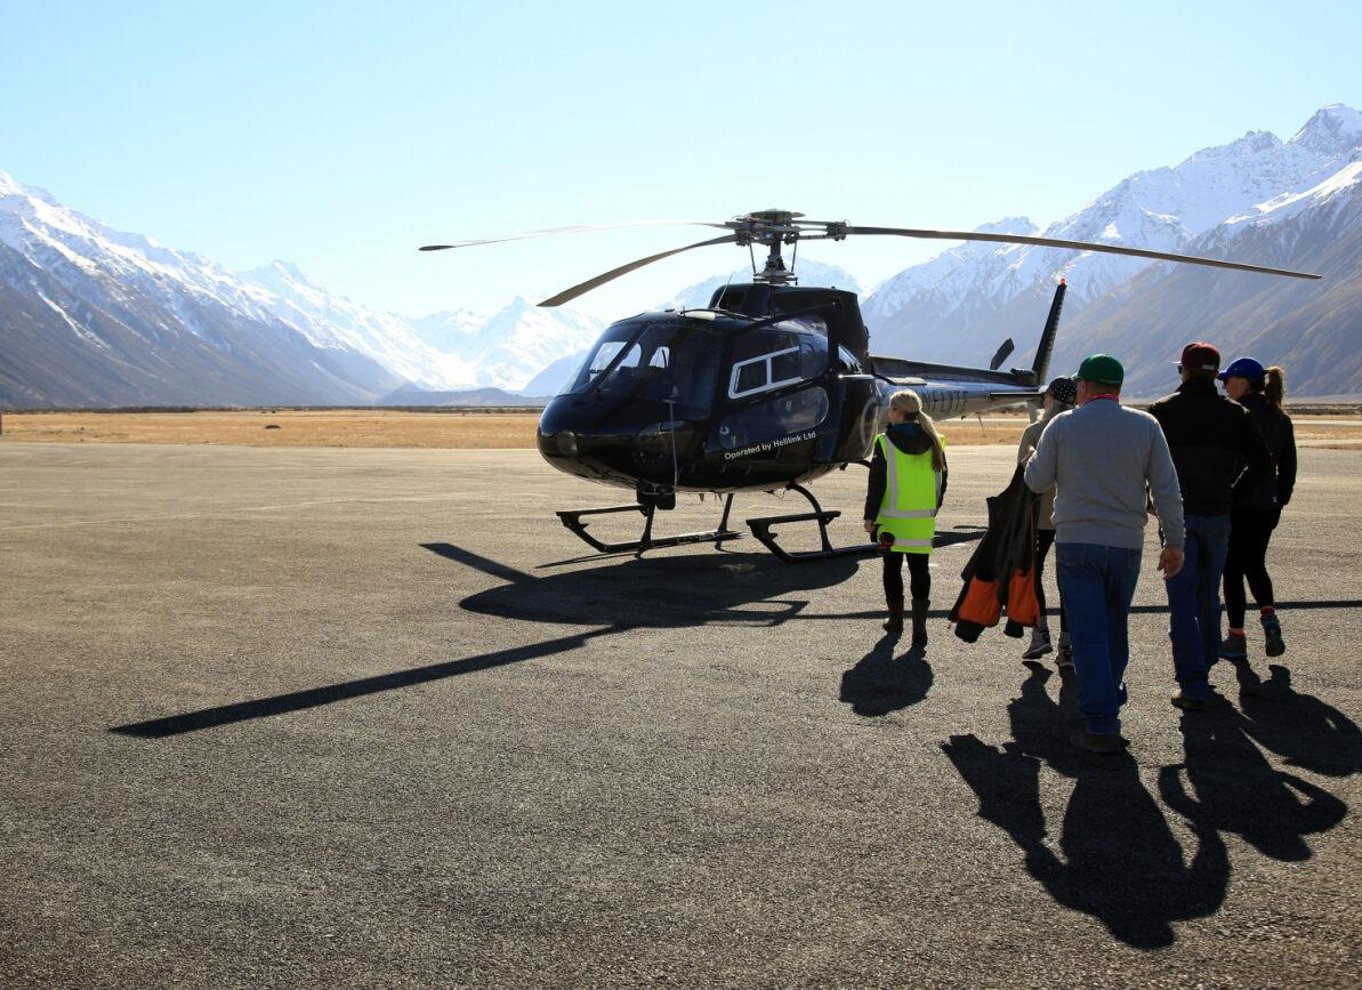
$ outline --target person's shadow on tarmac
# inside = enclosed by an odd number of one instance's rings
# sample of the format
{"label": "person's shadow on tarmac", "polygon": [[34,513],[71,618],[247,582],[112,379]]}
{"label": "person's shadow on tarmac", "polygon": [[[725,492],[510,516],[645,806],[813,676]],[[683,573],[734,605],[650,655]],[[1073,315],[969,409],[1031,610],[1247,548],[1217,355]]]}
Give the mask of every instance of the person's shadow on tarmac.
{"label": "person's shadow on tarmac", "polygon": [[[1072,674],[1066,671],[1058,700],[1052,700],[1045,686],[1054,674],[1035,663],[1019,697],[1009,705],[1015,739],[999,748],[989,747],[973,735],[954,736],[941,747],[980,800],[980,816],[1005,830],[1023,852],[1025,868],[1059,904],[1095,916],[1117,939],[1139,949],[1154,949],[1174,943],[1173,922],[1212,914],[1224,900],[1230,867],[1226,847],[1213,828],[1195,826],[1198,847],[1186,866],[1183,851],[1158,805],[1140,779],[1135,761],[1126,755],[1098,757],[1075,751],[1066,739],[1077,723]],[[1049,844],[1040,793],[1040,770],[1043,764],[1076,782],[1065,813],[1057,851]]]}
{"label": "person's shadow on tarmac", "polygon": [[1362,730],[1339,710],[1313,696],[1296,692],[1292,686],[1290,669],[1278,664],[1269,665],[1270,678],[1264,682],[1245,659],[1235,664],[1240,693],[1239,706],[1244,718],[1243,731],[1262,747],[1284,758],[1287,765],[1328,776],[1343,777],[1362,772]]}
{"label": "person's shadow on tarmac", "polygon": [[912,647],[896,658],[896,649],[908,638],[885,634],[856,665],[843,674],[839,700],[851,705],[853,712],[860,716],[879,717],[906,708],[925,699],[933,683],[934,674],[926,659],[925,647]]}
{"label": "person's shadow on tarmac", "polygon": [[1344,819],[1348,805],[1313,783],[1272,766],[1257,743],[1285,757],[1287,764],[1339,776],[1356,771],[1359,753],[1358,727],[1333,708],[1308,695],[1299,695],[1290,688],[1290,672],[1273,664],[1271,680],[1264,686],[1245,662],[1236,667],[1240,678],[1242,711],[1222,701],[1207,713],[1183,716],[1181,723],[1186,757],[1184,763],[1161,769],[1158,787],[1168,807],[1193,822],[1238,835],[1263,854],[1282,861],[1303,861],[1313,854],[1304,836],[1328,831]]}
{"label": "person's shadow on tarmac", "polygon": [[[1052,700],[1046,684],[1055,674],[1034,663],[1030,675],[1009,707],[1014,740],[994,749],[973,736],[954,736],[942,749],[979,798],[980,816],[1004,829],[1023,851],[1026,870],[1061,904],[1095,916],[1122,942],[1147,950],[1174,942],[1172,922],[1210,915],[1223,903],[1231,870],[1223,833],[1234,833],[1263,854],[1282,861],[1299,861],[1313,855],[1305,837],[1337,826],[1346,818],[1347,804],[1312,783],[1273,767],[1259,746],[1285,757],[1288,764],[1339,777],[1362,768],[1362,731],[1334,708],[1291,689],[1289,671],[1275,665],[1266,684],[1243,665],[1239,669],[1242,711],[1221,700],[1208,712],[1184,714],[1181,721],[1186,757],[1182,763],[1159,769],[1158,790],[1163,806],[1187,820],[1197,843],[1189,865],[1160,805],[1141,782],[1136,763],[1129,756],[1099,757],[1079,753],[1067,743],[1067,734],[1079,723],[1072,672],[1065,671],[1058,698]],[[1065,813],[1057,852],[1049,843],[1039,789],[1042,764],[1077,781]]]}

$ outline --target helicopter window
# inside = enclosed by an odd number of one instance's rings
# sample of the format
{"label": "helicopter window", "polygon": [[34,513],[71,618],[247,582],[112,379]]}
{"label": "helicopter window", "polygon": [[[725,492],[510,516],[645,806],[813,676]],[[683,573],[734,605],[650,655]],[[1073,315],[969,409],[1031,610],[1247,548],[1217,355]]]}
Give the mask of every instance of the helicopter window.
{"label": "helicopter window", "polygon": [[643,322],[625,321],[607,329],[582,367],[561,394],[584,394],[589,392],[618,399],[639,400],[633,408],[636,414],[646,419],[695,419],[707,416],[714,402],[722,347],[717,331],[708,323],[689,319],[669,319]]}
{"label": "helicopter window", "polygon": [[735,361],[731,373],[728,393],[730,398],[739,399],[806,380],[820,373],[826,365],[826,339],[809,334],[762,330],[743,336],[735,350]]}
{"label": "helicopter window", "polygon": [[620,353],[624,347],[624,343],[619,341],[604,341],[591,357],[584,370],[585,375],[595,379]]}

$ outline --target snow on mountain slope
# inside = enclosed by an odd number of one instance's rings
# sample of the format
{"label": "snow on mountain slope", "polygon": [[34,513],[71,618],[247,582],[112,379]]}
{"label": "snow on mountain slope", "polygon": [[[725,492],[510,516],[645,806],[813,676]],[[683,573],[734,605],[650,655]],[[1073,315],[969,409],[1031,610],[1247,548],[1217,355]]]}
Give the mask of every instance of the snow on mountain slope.
{"label": "snow on mountain slope", "polygon": [[[297,347],[287,336],[295,333],[322,352],[334,354],[357,374],[370,361],[377,367],[358,385],[361,391],[388,392],[405,381],[426,389],[445,390],[487,385],[518,389],[555,360],[584,347],[600,331],[598,322],[570,311],[538,310],[519,299],[488,320],[462,310],[417,320],[370,309],[330,292],[282,260],[238,276],[197,255],[171,250],[142,235],[118,231],[64,207],[44,191],[27,188],[0,171],[0,242],[65,289],[64,293],[42,290],[42,303],[68,332],[84,335],[88,346],[110,349],[110,343],[85,327],[90,311],[113,314],[120,327],[119,346],[153,353],[169,336],[184,333],[203,339],[211,349],[230,349],[229,338],[251,326],[263,342],[278,336],[282,351]],[[245,388],[242,394],[260,394],[264,381]],[[72,306],[56,302],[55,295],[80,301]],[[29,347],[44,347],[44,337],[35,335]]]}
{"label": "snow on mountain slope", "polygon": [[[1078,212],[1047,227],[1042,236],[1117,244],[1177,252],[1199,236],[1261,203],[1304,192],[1334,174],[1357,153],[1362,115],[1338,104],[1321,110],[1287,143],[1266,132],[1252,132],[1232,143],[1199,151],[1175,167],[1136,172]],[[885,281],[862,305],[868,322],[878,337],[876,349],[940,360],[967,361],[985,351],[994,337],[1013,331],[1002,319],[1014,320],[1025,299],[1043,296],[1059,276],[1070,282],[1066,310],[1071,315],[1153,264],[1147,260],[1063,249],[967,243]],[[1022,225],[1007,220],[999,226],[1027,233]]]}
{"label": "snow on mountain slope", "polygon": [[602,328],[600,322],[582,314],[560,310],[545,310],[519,297],[488,320],[470,342],[465,358],[477,369],[477,384],[519,391],[538,374],[557,360],[584,350],[596,339]]}
{"label": "snow on mountain slope", "polygon": [[318,346],[353,350],[366,354],[408,381],[426,387],[440,389],[464,387],[476,382],[474,370],[459,356],[438,351],[421,338],[409,321],[393,314],[376,312],[335,295],[308,279],[294,265],[275,260],[271,265],[240,274],[241,278],[268,293],[260,302],[268,311],[297,327]]}
{"label": "snow on mountain slope", "polygon": [[[602,328],[599,321],[561,309],[539,309],[519,298],[488,319],[461,309],[417,319],[373,311],[333,294],[282,262],[239,276],[200,256],[167,248],[148,237],[112,230],[0,172],[0,286],[5,302],[0,352],[13,393],[38,402],[45,389],[69,402],[168,401],[235,401],[362,402],[412,383],[435,391],[482,386],[550,392],[550,379],[566,374]],[[1077,212],[1047,227],[1043,235],[1182,252],[1192,245],[1209,255],[1290,267],[1289,258],[1316,259],[1335,278],[1352,271],[1362,165],[1362,114],[1344,105],[1323,107],[1286,143],[1264,131],[1197,152],[1175,166],[1135,173]],[[1127,289],[1138,276],[1142,291],[1187,268],[1092,252],[967,242],[888,279],[861,302],[875,352],[977,364],[1006,336],[1015,336],[1023,364],[1039,331],[1056,278],[1069,279],[1066,323],[1101,301],[1104,328],[1120,327],[1113,307],[1136,306]],[[690,287],[659,307],[704,307],[717,287],[751,279],[743,270]],[[842,269],[802,258],[796,267],[803,283],[858,288]],[[1260,276],[1233,276],[1224,282],[1222,305],[1258,290]],[[1025,218],[1012,218],[979,229],[1034,234],[1037,227]],[[1181,303],[1212,319],[1189,295]],[[1283,309],[1276,319],[1289,326],[1292,313]],[[1277,310],[1281,292],[1268,294]]]}

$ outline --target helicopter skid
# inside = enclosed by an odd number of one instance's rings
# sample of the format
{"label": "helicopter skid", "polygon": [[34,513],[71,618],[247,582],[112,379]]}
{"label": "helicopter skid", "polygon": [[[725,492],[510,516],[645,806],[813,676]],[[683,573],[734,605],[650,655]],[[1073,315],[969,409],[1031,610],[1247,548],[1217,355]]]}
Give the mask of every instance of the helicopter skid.
{"label": "helicopter skid", "polygon": [[[858,556],[874,554],[878,548],[875,544],[860,544],[844,547],[833,547],[827,535],[827,524],[840,515],[840,510],[819,510],[812,512],[760,518],[746,520],[754,536],[775,555],[784,561],[792,563],[846,556]],[[820,550],[802,551],[789,551],[779,546],[776,535],[770,528],[778,524],[817,521],[822,546]]]}
{"label": "helicopter skid", "polygon": [[[651,532],[653,507],[639,504],[629,504],[616,506],[581,510],[565,510],[556,512],[563,524],[585,542],[601,553],[614,553],[632,551],[640,553],[652,549],[699,543],[713,542],[717,546],[726,541],[742,538],[742,533],[726,528],[727,510],[724,521],[718,529],[706,532],[698,532],[662,537],[652,537]],[[588,524],[582,517],[586,516],[637,511],[645,517],[645,532],[639,540],[609,544],[588,533]]]}

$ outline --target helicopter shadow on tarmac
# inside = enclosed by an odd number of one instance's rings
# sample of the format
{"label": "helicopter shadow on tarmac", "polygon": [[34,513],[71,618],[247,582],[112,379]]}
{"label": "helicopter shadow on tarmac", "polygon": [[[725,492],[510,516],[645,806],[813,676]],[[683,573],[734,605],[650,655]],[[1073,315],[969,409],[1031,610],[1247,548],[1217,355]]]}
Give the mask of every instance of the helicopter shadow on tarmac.
{"label": "helicopter shadow on tarmac", "polygon": [[540,578],[448,543],[422,544],[428,551],[502,580],[499,586],[468,596],[459,604],[468,611],[510,619],[573,625],[580,630],[524,646],[264,698],[254,699],[113,727],[111,732],[137,738],[162,738],[258,718],[294,712],[459,675],[571,652],[593,639],[634,628],[683,628],[718,622],[773,626],[800,617],[813,596],[791,599],[784,596],[830,587],[845,580],[858,568],[857,560],[842,558],[793,567],[765,554],[726,554],[716,567],[714,555],[644,558]]}
{"label": "helicopter shadow on tarmac", "polygon": [[433,553],[505,580],[502,585],[465,597],[459,606],[469,611],[514,620],[608,627],[611,631],[638,628],[683,628],[718,623],[773,626],[801,617],[818,590],[842,583],[859,569],[857,560],[839,557],[793,566],[764,553],[746,554],[729,552],[616,559],[594,568],[539,576],[504,567],[463,548],[445,543],[422,545]]}
{"label": "helicopter shadow on tarmac", "polygon": [[[1358,772],[1358,728],[1329,706],[1289,690],[1289,678],[1273,672],[1279,683],[1242,712],[1220,698],[1209,712],[1182,714],[1185,761],[1158,769],[1158,799],[1144,785],[1131,755],[1093,756],[1076,751],[1066,738],[1080,724],[1073,673],[1065,670],[1057,697],[1052,698],[1046,684],[1055,675],[1039,664],[1028,664],[1032,672],[1008,707],[1014,739],[991,748],[973,735],[953,737],[941,747],[980,800],[979,816],[1005,830],[1023,852],[1025,869],[1060,905],[1094,916],[1122,943],[1149,951],[1175,942],[1173,923],[1213,915],[1224,902],[1232,869],[1224,834],[1236,834],[1261,854],[1286,863],[1307,859],[1313,854],[1305,837],[1335,828],[1346,817],[1346,804],[1316,785],[1272,766],[1255,740],[1274,752],[1314,753],[1311,769],[1342,774]],[[1075,781],[1056,848],[1049,842],[1040,791],[1042,766]],[[1169,812],[1183,819],[1194,835],[1195,849],[1187,857],[1167,818]],[[1313,712],[1303,724],[1292,720]]]}

